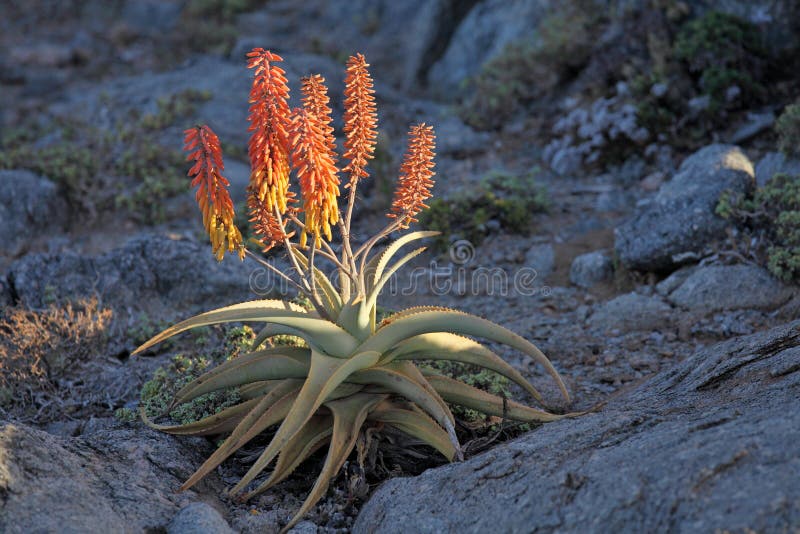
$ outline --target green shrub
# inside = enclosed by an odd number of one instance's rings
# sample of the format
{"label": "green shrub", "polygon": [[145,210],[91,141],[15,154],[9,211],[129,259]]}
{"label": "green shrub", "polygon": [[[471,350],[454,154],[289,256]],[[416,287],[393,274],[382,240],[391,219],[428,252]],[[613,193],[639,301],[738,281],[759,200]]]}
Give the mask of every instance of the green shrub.
{"label": "green shrub", "polygon": [[490,233],[489,222],[493,220],[498,222],[501,229],[511,233],[524,234],[530,231],[534,214],[545,211],[548,205],[545,191],[534,183],[535,171],[523,177],[518,177],[498,170],[487,175],[475,190],[447,199],[436,198],[429,202],[430,209],[422,213],[420,219],[423,226],[442,233],[437,239],[437,247],[443,251],[449,243],[452,235],[457,235],[477,245]]}
{"label": "green shrub", "polygon": [[800,102],[792,105],[787,106],[776,122],[775,130],[778,135],[779,148],[787,155],[791,157],[800,157]]}
{"label": "green shrub", "polygon": [[785,174],[777,174],[763,187],[757,189],[752,197],[747,198],[727,192],[723,194],[717,207],[717,212],[720,216],[732,220],[750,236],[758,237],[759,251],[764,258],[767,267],[774,276],[785,281],[800,281],[800,176],[792,176]]}
{"label": "green shrub", "polygon": [[762,33],[754,24],[733,15],[712,11],[699,18],[686,22],[679,31],[674,44],[674,53],[676,58],[684,62],[696,80],[702,93],[707,94],[711,97],[711,112],[726,106],[726,90],[735,85],[742,89],[742,102],[750,102],[761,99],[765,92],[765,87],[759,83],[766,65],[767,54]]}

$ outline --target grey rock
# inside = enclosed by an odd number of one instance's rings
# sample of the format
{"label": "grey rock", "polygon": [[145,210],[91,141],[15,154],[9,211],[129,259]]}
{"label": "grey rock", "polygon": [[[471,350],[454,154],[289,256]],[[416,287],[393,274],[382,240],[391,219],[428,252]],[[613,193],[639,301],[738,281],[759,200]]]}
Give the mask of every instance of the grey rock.
{"label": "grey rock", "polygon": [[772,127],[776,119],[775,114],[770,110],[761,113],[751,112],[747,114],[746,122],[739,127],[731,136],[730,143],[735,144],[741,143]]}
{"label": "grey rock", "polygon": [[757,186],[762,187],[777,174],[781,173],[793,175],[800,175],[800,160],[788,157],[784,154],[780,152],[769,152],[760,159],[755,168],[755,175]]}
{"label": "grey rock", "polygon": [[552,245],[548,244],[535,245],[528,250],[525,257],[525,266],[536,270],[538,280],[544,280],[551,274],[555,266],[555,251]]}
{"label": "grey rock", "polygon": [[122,9],[119,20],[130,29],[144,35],[155,36],[171,31],[177,26],[182,8],[182,2],[158,0],[128,0]]}
{"label": "grey rock", "polygon": [[313,523],[309,521],[303,521],[299,523],[289,531],[289,534],[316,534],[318,530],[317,526]]}
{"label": "grey rock", "polygon": [[732,265],[730,266],[710,266],[699,268],[690,274],[669,296],[669,300],[675,305],[692,310],[714,311],[723,310],[750,309],[772,310],[777,308],[788,301],[794,293],[793,289],[774,278],[763,268],[752,265]]}
{"label": "grey rock", "polygon": [[639,331],[664,329],[672,324],[671,317],[673,311],[670,305],[658,297],[642,295],[632,292],[617,297],[601,305],[589,319],[589,326],[604,330],[618,330],[622,332]]}
{"label": "grey rock", "polygon": [[439,120],[435,124],[437,139],[437,153],[442,155],[463,156],[476,153],[484,152],[490,145],[490,135],[486,132],[478,132],[465,124],[458,117],[450,115]]}
{"label": "grey rock", "polygon": [[582,169],[583,163],[583,156],[579,149],[571,146],[557,149],[550,160],[550,165],[553,171],[560,175],[565,176],[573,175],[577,173]]}
{"label": "grey rock", "polygon": [[0,241],[2,245],[0,256],[14,257],[25,251],[31,241],[49,235],[61,232],[69,220],[67,204],[60,194],[57,186],[49,180],[24,170],[0,171]]}
{"label": "grey rock", "polygon": [[665,297],[667,296],[678,287],[693,273],[696,268],[695,266],[687,266],[672,273],[666,278],[657,284],[656,285],[656,292],[660,295]]}
{"label": "grey rock", "polygon": [[361,511],[353,529],[355,533],[448,532],[684,532],[743,531],[786,532],[800,524],[800,460],[796,451],[800,436],[800,410],[796,409],[800,390],[800,322],[794,322],[765,332],[732,340],[707,348],[613,399],[596,413],[552,423],[464,462],[429,470],[417,477],[393,479],[381,485]]}
{"label": "grey rock", "polygon": [[598,283],[609,280],[613,277],[613,262],[607,255],[600,251],[595,251],[577,256],[571,264],[569,276],[572,283],[580,287],[589,288]]}
{"label": "grey rock", "polygon": [[428,74],[429,88],[440,96],[449,95],[463,89],[463,81],[477,73],[485,62],[500,54],[508,44],[522,40],[534,45],[538,40],[538,25],[547,13],[548,2],[540,0],[482,0],[472,7],[453,34],[442,57],[432,66]]}
{"label": "grey rock", "polygon": [[[98,295],[102,306],[114,309],[116,322],[145,313],[153,319],[165,319],[211,309],[215,307],[255,298],[249,287],[251,276],[258,272],[256,265],[249,260],[241,262],[233,255],[218,263],[207,244],[189,240],[156,235],[144,235],[132,239],[121,247],[96,257],[83,256],[72,253],[50,254],[30,254],[13,263],[8,272],[9,281],[20,301],[28,307],[39,308],[49,303]],[[264,295],[270,295],[273,287],[265,277],[261,282]]]}
{"label": "grey rock", "polygon": [[710,145],[698,151],[685,160],[674,177],[662,185],[652,202],[640,207],[633,216],[615,230],[615,250],[623,264],[630,269],[652,271],[664,271],[678,266],[681,255],[698,252],[709,243],[724,236],[727,222],[715,214],[715,209],[722,192],[726,190],[742,193],[749,192],[754,184],[752,164],[739,148],[728,145]]}
{"label": "grey rock", "polygon": [[[179,493],[175,491],[194,471],[211,451],[207,440],[178,438],[141,427],[100,431],[84,438],[62,438],[21,425],[5,423],[0,425],[0,504],[0,531],[9,534],[26,534],[32,532],[141,532],[162,530],[182,505],[199,499],[195,490]],[[211,499],[221,485],[212,477],[206,485],[213,493],[206,497]]]}
{"label": "grey rock", "polygon": [[14,302],[13,294],[9,283],[6,276],[0,274],[0,308],[12,305]]}
{"label": "grey rock", "polygon": [[182,508],[171,521],[167,528],[167,534],[234,534],[235,532],[228,524],[218,511],[209,505],[203,502],[194,502]]}

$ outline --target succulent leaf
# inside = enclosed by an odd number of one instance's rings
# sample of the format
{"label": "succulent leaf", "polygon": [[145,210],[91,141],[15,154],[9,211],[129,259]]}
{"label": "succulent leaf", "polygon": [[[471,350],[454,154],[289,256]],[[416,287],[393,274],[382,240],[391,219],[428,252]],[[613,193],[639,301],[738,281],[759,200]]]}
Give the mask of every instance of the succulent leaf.
{"label": "succulent leaf", "polygon": [[515,369],[498,355],[478,342],[466,337],[444,332],[417,335],[400,343],[386,355],[382,361],[426,359],[424,360],[449,360],[479,366],[496,372],[513,381],[523,388],[538,401],[542,400],[540,393]]}
{"label": "succulent leaf", "polygon": [[274,459],[277,454],[314,414],[333,390],[355,372],[369,367],[375,364],[379,357],[379,353],[366,351],[358,353],[348,359],[333,357],[317,351],[312,351],[311,365],[308,376],[295,402],[270,443],[250,469],[233,489],[231,493],[239,493]]}
{"label": "succulent leaf", "polygon": [[310,316],[302,307],[286,302],[274,300],[262,300],[242,303],[204,313],[178,323],[160,333],[135,350],[134,354],[141,352],[177,334],[193,328],[229,322],[265,322],[287,327],[299,332],[309,345],[329,354],[344,357],[352,353],[358,344],[350,334],[330,321]]}
{"label": "succulent leaf", "polygon": [[356,350],[363,351],[376,351],[383,353],[409,337],[427,333],[448,332],[485,338],[508,345],[530,356],[544,367],[556,382],[565,400],[569,402],[570,398],[562,379],[549,360],[535,345],[507,329],[490,321],[467,313],[454,310],[439,310],[435,311],[423,311],[402,316],[379,329]]}
{"label": "succulent leaf", "polygon": [[174,435],[205,436],[220,434],[231,431],[246,414],[258,403],[258,399],[252,399],[224,409],[217,413],[196,421],[190,423],[178,425],[164,425],[154,423],[147,415],[143,406],[140,410],[142,419],[145,424],[151,428]]}
{"label": "succulent leaf", "polygon": [[425,414],[415,411],[401,408],[388,403],[382,403],[369,414],[368,419],[374,421],[383,423],[420,440],[439,451],[448,461],[453,461],[456,455],[456,450],[451,442],[448,434],[432,419]]}

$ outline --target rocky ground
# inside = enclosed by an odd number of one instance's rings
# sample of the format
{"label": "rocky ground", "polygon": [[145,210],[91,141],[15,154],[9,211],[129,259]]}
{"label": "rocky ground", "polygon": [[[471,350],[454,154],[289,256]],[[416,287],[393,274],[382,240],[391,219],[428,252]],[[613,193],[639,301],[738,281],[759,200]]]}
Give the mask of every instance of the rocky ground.
{"label": "rocky ground", "polygon": [[[225,304],[288,292],[268,283],[252,260],[215,262],[204,237],[180,152],[183,128],[202,120],[221,137],[235,202],[241,203],[248,179],[246,114],[249,79],[243,53],[259,45],[282,53],[294,93],[300,75],[319,72],[329,80],[335,117],[340,117],[343,63],[349,53],[363,51],[373,66],[380,117],[380,147],[355,220],[359,240],[382,224],[409,123],[425,120],[437,128],[437,193],[453,211],[499,172],[546,196],[547,210],[532,209],[522,228],[511,228],[498,216],[455,231],[389,287],[383,304],[392,309],[431,303],[459,308],[503,324],[539,345],[563,375],[578,410],[594,410],[585,416],[475,442],[466,462],[443,467],[438,460],[402,461],[387,451],[385,469],[364,481],[351,464],[296,532],[605,531],[722,531],[793,532],[800,527],[799,323],[800,293],[792,279],[779,280],[755,250],[759,236],[743,234],[716,213],[722,194],[751,195],[780,172],[800,174],[800,160],[780,152],[773,125],[799,80],[772,66],[759,73],[775,82],[759,99],[744,101],[745,84],[727,86],[718,122],[708,118],[711,103],[698,94],[663,133],[646,130],[642,104],[688,88],[654,83],[643,96],[623,70],[662,58],[657,43],[683,20],[702,16],[714,2],[655,2],[645,9],[619,1],[597,2],[589,12],[629,14],[586,19],[586,2],[564,2],[578,11],[553,15],[546,1],[443,0],[326,2],[170,1],[59,2],[39,0],[0,7],[0,125],[0,511],[0,532],[273,532],[287,522],[314,480],[314,465],[250,503],[233,502],[223,494],[258,452],[258,444],[233,458],[189,492],[174,492],[214,448],[213,441],[166,436],[114,414],[137,408],[142,385],[177,354],[214,354],[226,341],[222,329],[187,336],[156,351],[131,358],[131,350],[171,320]],[[557,15],[575,24],[569,41],[591,43],[562,53],[584,57],[578,66],[543,54],[528,67],[537,91],[503,88],[498,101],[521,100],[510,112],[502,106],[476,118],[489,99],[473,81],[520,39],[560,45]],[[729,2],[722,8],[763,30],[772,53],[800,45],[793,2]],[[513,351],[493,346],[551,399],[558,398],[543,371]],[[653,26],[649,42],[630,28],[643,21]]]}

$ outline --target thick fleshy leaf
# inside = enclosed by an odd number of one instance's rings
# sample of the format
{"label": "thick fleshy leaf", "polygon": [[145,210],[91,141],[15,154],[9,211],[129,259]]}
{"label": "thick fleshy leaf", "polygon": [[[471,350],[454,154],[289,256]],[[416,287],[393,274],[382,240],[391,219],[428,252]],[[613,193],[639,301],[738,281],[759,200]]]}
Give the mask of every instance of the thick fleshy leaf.
{"label": "thick fleshy leaf", "polygon": [[[241,421],[223,443],[181,487],[181,491],[191,487],[220,464],[227,458],[256,435],[270,426],[280,421],[288,412],[302,385],[302,380],[287,380],[259,399],[253,408]],[[267,421],[263,421],[265,414],[269,414]],[[258,421],[263,424],[257,426]]]}
{"label": "thick fleshy leaf", "polygon": [[287,444],[279,455],[274,469],[269,478],[264,484],[264,490],[281,482],[293,472],[298,466],[327,442],[333,432],[333,418],[328,415],[314,415]]}
{"label": "thick fleshy leaf", "polygon": [[[341,297],[338,293],[328,277],[319,269],[315,267],[314,272],[315,282],[321,291],[322,302],[328,315],[333,318],[337,317],[342,305]],[[303,253],[295,249],[291,249],[302,268],[308,269],[308,259]]]}
{"label": "thick fleshy leaf", "polygon": [[440,332],[446,332],[485,338],[508,345],[527,354],[544,367],[556,382],[564,398],[569,402],[570,398],[562,379],[546,356],[534,345],[520,336],[497,324],[477,316],[454,310],[424,311],[403,316],[379,328],[375,334],[361,344],[357,351],[375,351],[383,353],[408,338],[422,334]]}
{"label": "thick fleshy leaf", "polygon": [[393,427],[402,432],[418,439],[437,450],[450,461],[454,459],[457,452],[453,445],[447,432],[432,419],[423,413],[395,406],[391,403],[382,403],[369,414],[368,420],[380,422]]}
{"label": "thick fleshy leaf", "polygon": [[404,256],[384,272],[369,291],[367,298],[360,308],[358,320],[358,326],[360,330],[367,330],[369,325],[370,315],[370,311],[376,308],[378,296],[386,284],[390,281],[392,276],[404,265],[425,251],[427,247],[421,247],[409,253]]}
{"label": "thick fleshy leaf", "polygon": [[220,389],[238,386],[254,382],[292,378],[304,378],[309,373],[311,349],[294,347],[274,347],[241,356],[223,363],[207,372],[185,386],[176,393],[173,406],[181,403],[188,402],[204,394]]}
{"label": "thick fleshy leaf", "polygon": [[[367,289],[370,293],[374,287],[376,282],[383,276],[384,271],[394,255],[405,245],[417,240],[429,237],[433,237],[440,234],[440,232],[432,231],[418,231],[405,234],[390,244],[381,252],[371,258],[365,269],[365,278],[367,282]],[[373,267],[370,265],[376,260]]]}
{"label": "thick fleshy leaf", "polygon": [[469,338],[455,334],[441,332],[415,336],[400,343],[383,358],[382,363],[397,359],[402,360],[443,360],[456,361],[481,367],[494,371],[513,381],[522,387],[535,398],[541,402],[541,395],[521,374],[498,355],[478,342]]}
{"label": "thick fleshy leaf", "polygon": [[437,392],[431,388],[427,381],[421,376],[417,379],[396,363],[380,367],[372,367],[355,373],[347,380],[356,383],[375,385],[386,388],[395,393],[416,404],[428,413],[446,430],[455,449],[460,452],[460,447],[455,432],[453,416],[449,409]]}
{"label": "thick fleshy leaf", "polygon": [[[354,448],[359,432],[370,410],[378,403],[384,400],[385,396],[362,394],[358,394],[335,401],[326,402],[325,406],[329,408],[333,415],[333,430],[330,440],[329,450],[321,472],[303,504],[289,523],[281,531],[286,532],[294,526],[319,500],[326,492],[330,482],[341,469],[344,463]],[[249,496],[257,494],[266,489],[266,483],[253,492]]]}
{"label": "thick fleshy leaf", "polygon": [[436,375],[428,375],[427,378],[432,387],[448,402],[470,408],[486,414],[526,422],[551,422],[570,416],[576,416],[580,414],[559,415],[536,409],[508,400],[504,401],[501,397],[496,396],[448,377]]}
{"label": "thick fleshy leaf", "polygon": [[344,330],[328,320],[312,317],[299,306],[287,302],[272,300],[262,300],[242,303],[204,313],[178,323],[160,333],[134,351],[138,353],[179,333],[197,327],[230,322],[265,322],[283,326],[297,330],[306,342],[311,346],[334,356],[347,357],[359,343]]}
{"label": "thick fleshy leaf", "polygon": [[258,400],[244,400],[246,401],[224,409],[217,413],[206,417],[197,421],[180,425],[167,425],[157,424],[148,418],[143,408],[140,411],[143,422],[151,428],[171,434],[176,435],[203,436],[222,434],[231,431],[246,415],[257,403]]}
{"label": "thick fleshy leaf", "polygon": [[336,388],[355,372],[373,366],[381,354],[374,352],[360,352],[348,359],[336,358],[317,351],[312,351],[311,365],[308,376],[295,402],[270,443],[243,478],[230,492],[239,494],[275,457],[286,444],[301,428]]}

